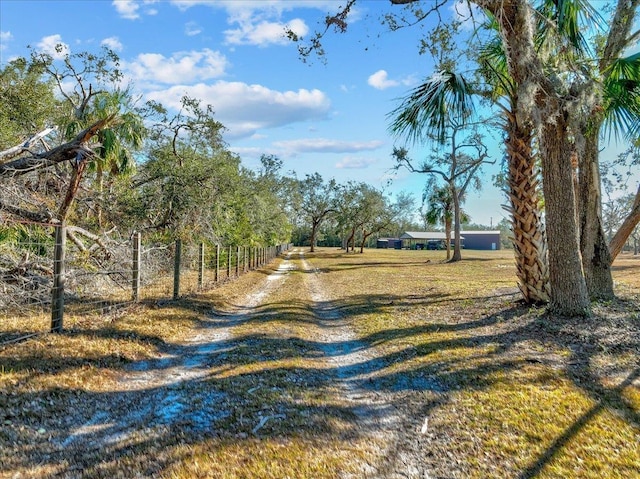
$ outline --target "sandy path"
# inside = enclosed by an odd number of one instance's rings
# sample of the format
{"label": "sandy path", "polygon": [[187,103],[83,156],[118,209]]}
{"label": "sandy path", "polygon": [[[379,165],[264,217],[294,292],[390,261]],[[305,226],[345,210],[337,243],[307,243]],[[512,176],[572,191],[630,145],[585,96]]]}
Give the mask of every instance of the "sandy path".
{"label": "sandy path", "polygon": [[288,253],[277,271],[268,276],[257,288],[247,294],[234,310],[216,315],[211,318],[217,327],[199,329],[190,341],[173,348],[153,360],[134,363],[121,377],[118,390],[109,396],[108,403],[103,400],[96,405],[90,419],[68,424],[66,435],[59,441],[60,448],[97,449],[108,447],[122,447],[163,434],[175,424],[187,425],[196,434],[215,428],[215,422],[229,415],[229,411],[220,406],[228,398],[227,393],[210,388],[190,388],[189,384],[208,379],[213,362],[220,362],[233,343],[233,329],[253,317],[260,306],[269,302],[271,295],[283,286],[285,277],[297,265],[310,274],[300,275],[308,295],[300,300],[309,301],[316,326],[311,334],[324,355],[340,395],[357,417],[355,427],[361,436],[373,438],[377,444],[385,444],[383,450],[372,456],[375,463],[361,464],[358,478],[379,479],[425,479],[430,477],[422,460],[423,451],[428,445],[424,429],[426,422],[387,388],[376,388],[376,377],[386,366],[376,349],[360,341],[350,326],[350,318],[342,316],[323,288],[322,279],[299,250]]}
{"label": "sandy path", "polygon": [[386,449],[379,454],[383,461],[376,464],[362,464],[363,477],[374,479],[426,479],[430,478],[427,468],[421,459],[422,453],[428,446],[427,432],[428,420],[415,414],[407,404],[402,404],[394,394],[374,387],[376,376],[386,365],[379,352],[360,341],[350,325],[350,319],[342,316],[337,308],[329,307],[330,302],[323,288],[321,277],[305,259],[303,253],[299,252],[300,258],[304,270],[312,273],[305,276],[314,312],[322,329],[321,341],[323,350],[338,372],[337,376],[344,389],[346,398],[352,405],[358,417],[358,425],[363,434],[380,439],[386,444]]}
{"label": "sandy path", "polygon": [[[236,309],[216,318],[225,322],[227,327],[200,330],[187,342],[152,360],[136,362],[120,378],[119,389],[110,399],[110,404],[100,404],[90,419],[81,424],[68,426],[69,434],[59,442],[64,449],[74,444],[84,449],[95,449],[110,445],[125,444],[143,436],[152,437],[158,433],[157,428],[167,427],[178,422],[191,424],[194,430],[209,430],[215,421],[227,416],[228,411],[220,411],[218,415],[202,414],[201,409],[211,411],[224,397],[224,393],[208,389],[206,393],[199,392],[195,397],[187,383],[206,379],[210,373],[208,365],[215,356],[223,354],[229,349],[232,328],[250,316],[252,310],[269,297],[270,293],[278,288],[292,265],[289,261],[284,261],[278,270],[268,276],[258,289],[248,294]],[[199,408],[191,407],[196,402]]]}

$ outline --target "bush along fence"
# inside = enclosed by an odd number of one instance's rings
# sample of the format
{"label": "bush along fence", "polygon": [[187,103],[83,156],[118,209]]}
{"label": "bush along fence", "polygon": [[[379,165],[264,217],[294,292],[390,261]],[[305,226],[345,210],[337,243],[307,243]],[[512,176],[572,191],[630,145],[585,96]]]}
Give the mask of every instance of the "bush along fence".
{"label": "bush along fence", "polygon": [[168,300],[210,289],[220,282],[229,280],[249,271],[263,267],[284,251],[290,249],[290,243],[271,246],[246,246],[183,242],[179,240],[171,244],[144,242],[142,233],[133,233],[130,238],[116,239],[99,237],[78,228],[70,226],[39,224],[18,224],[0,228],[0,345],[47,331],[60,332],[65,325],[65,317],[82,318],[116,312],[133,303],[145,300]]}

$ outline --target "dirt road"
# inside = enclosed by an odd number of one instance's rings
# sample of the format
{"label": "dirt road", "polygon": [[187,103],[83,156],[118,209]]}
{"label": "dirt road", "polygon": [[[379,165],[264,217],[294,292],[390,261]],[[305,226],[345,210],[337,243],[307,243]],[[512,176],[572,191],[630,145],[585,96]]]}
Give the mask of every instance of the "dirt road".
{"label": "dirt road", "polygon": [[[354,330],[352,314],[338,298],[330,297],[322,275],[300,250],[292,250],[281,261],[277,269],[247,284],[247,292],[223,310],[211,308],[206,315],[198,314],[198,327],[188,334],[188,340],[161,341],[153,358],[122,362],[118,368],[95,369],[95,374],[107,374],[98,388],[81,386],[12,398],[21,410],[8,410],[2,441],[12,445],[2,451],[0,477],[51,477],[68,478],[135,477],[314,478],[318,477],[388,479],[442,477],[431,473],[431,446],[437,439],[429,428],[428,411],[442,392],[437,382],[388,373],[395,361],[369,341],[362,341]],[[209,465],[199,467],[199,454]],[[250,462],[256,471],[250,473],[246,463]],[[185,302],[185,314],[194,314]]]}

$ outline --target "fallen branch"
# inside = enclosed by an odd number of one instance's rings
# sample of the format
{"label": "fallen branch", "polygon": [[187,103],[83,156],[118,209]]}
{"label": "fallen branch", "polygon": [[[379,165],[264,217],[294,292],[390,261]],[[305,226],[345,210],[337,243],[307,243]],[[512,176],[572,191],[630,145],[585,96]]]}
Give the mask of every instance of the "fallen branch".
{"label": "fallen branch", "polygon": [[111,115],[106,118],[100,120],[81,132],[71,141],[41,153],[28,155],[0,165],[0,178],[17,176],[26,174],[33,171],[50,167],[62,162],[79,158],[93,157],[94,153],[88,146],[89,140],[113,121],[116,115]]}
{"label": "fallen branch", "polygon": [[5,161],[20,155],[25,152],[30,152],[29,150],[32,146],[34,144],[56,130],[56,128],[48,128],[38,133],[37,133],[30,138],[26,140],[23,144],[17,145],[1,152],[0,153],[0,161]]}
{"label": "fallen branch", "polygon": [[274,419],[279,418],[284,420],[285,416],[281,414],[274,414],[276,415],[272,415],[261,417],[261,418],[258,424],[252,430],[252,434],[256,434],[258,430],[262,428],[266,423],[269,419]]}
{"label": "fallen branch", "polygon": [[59,222],[50,211],[46,210],[40,212],[36,212],[17,207],[4,202],[0,198],[0,211],[5,211],[10,214],[31,221],[39,223],[59,223]]}
{"label": "fallen branch", "polygon": [[[67,237],[82,251],[86,253],[87,249],[82,242],[76,235],[77,234],[81,235],[91,240],[103,250],[109,256],[111,256],[111,252],[104,242],[101,237],[84,229],[77,226],[67,226]],[[92,251],[95,249],[93,245],[87,250]]]}

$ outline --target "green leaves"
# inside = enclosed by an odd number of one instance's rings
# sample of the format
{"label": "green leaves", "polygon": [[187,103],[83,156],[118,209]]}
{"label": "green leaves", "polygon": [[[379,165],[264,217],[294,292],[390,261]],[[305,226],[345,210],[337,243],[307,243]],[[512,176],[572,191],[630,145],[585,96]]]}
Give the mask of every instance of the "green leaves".
{"label": "green leaves", "polygon": [[625,132],[624,136],[629,139],[636,139],[640,134],[640,53],[618,59],[611,64],[609,70],[605,72],[604,90],[605,106],[604,133],[610,137],[612,134],[617,138],[621,132]]}
{"label": "green leaves", "polygon": [[436,137],[438,141],[443,142],[447,130],[452,122],[463,125],[475,111],[472,95],[472,88],[464,77],[451,71],[441,71],[434,74],[422,84],[411,91],[409,95],[405,97],[400,105],[388,115],[392,120],[390,131],[397,136],[406,136],[409,141],[419,143],[431,136]]}

